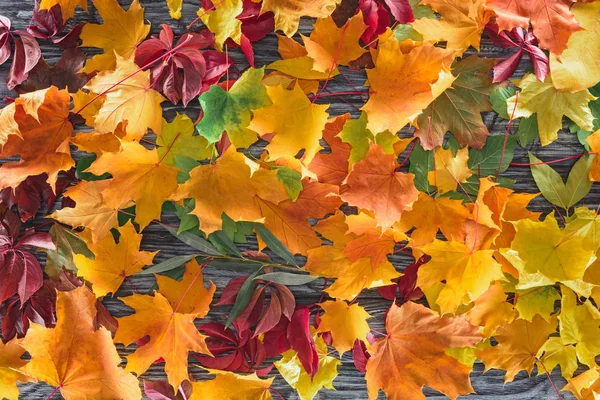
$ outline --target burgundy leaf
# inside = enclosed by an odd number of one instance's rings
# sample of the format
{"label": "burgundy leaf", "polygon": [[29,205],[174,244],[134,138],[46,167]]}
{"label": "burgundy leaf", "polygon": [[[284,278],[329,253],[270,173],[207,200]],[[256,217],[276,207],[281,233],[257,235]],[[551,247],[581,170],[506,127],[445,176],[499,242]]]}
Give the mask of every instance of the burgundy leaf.
{"label": "burgundy leaf", "polygon": [[[30,33],[21,30],[21,31],[13,31],[14,43],[14,56],[12,64],[7,77],[7,87],[10,91],[17,85],[24,81],[27,77],[29,72],[35,67],[41,57],[41,51],[35,38]],[[21,40],[16,39],[14,35],[18,35]]]}
{"label": "burgundy leaf", "polygon": [[352,350],[353,360],[355,366],[358,371],[365,373],[366,369],[367,362],[370,356],[367,351],[365,343],[362,340],[356,339]]}
{"label": "burgundy leaf", "polygon": [[255,66],[254,61],[254,55],[252,46],[250,41],[242,32],[240,42],[240,47],[250,66],[253,67]]}
{"label": "burgundy leaf", "polygon": [[115,334],[118,327],[118,323],[117,319],[113,317],[98,298],[96,301],[96,315],[94,321],[94,327],[96,330],[102,327]]}
{"label": "burgundy leaf", "polygon": [[238,293],[244,283],[248,278],[246,274],[245,276],[239,276],[234,278],[229,281],[223,291],[219,300],[215,305],[230,305],[234,304]]}
{"label": "burgundy leaf", "polygon": [[367,25],[367,29],[363,33],[361,37],[362,41],[372,47],[376,46],[376,38],[386,30],[390,25],[390,17],[386,8],[374,0],[360,0],[358,3],[358,7],[361,11],[363,15],[363,22]]}
{"label": "burgundy leaf", "polygon": [[296,351],[299,359],[305,370],[312,379],[317,373],[319,366],[319,360],[315,342],[311,334],[309,321],[310,317],[310,312],[308,307],[302,306],[297,308],[293,315],[287,330],[287,337],[292,349]]}
{"label": "burgundy leaf", "polygon": [[265,296],[265,291],[263,286],[253,292],[252,296],[245,309],[238,316],[235,321],[238,331],[243,332],[249,329],[257,323],[261,315],[264,306]]}
{"label": "burgundy leaf", "polygon": [[493,82],[495,83],[504,81],[510,78],[516,70],[522,58],[523,54],[523,50],[521,48],[518,52],[512,55],[508,58],[500,62],[494,66],[493,71]]}
{"label": "burgundy leaf", "polygon": [[412,8],[408,0],[384,0],[385,4],[389,7],[391,13],[397,22],[404,24],[414,21],[414,17],[413,13]]}
{"label": "burgundy leaf", "polygon": [[41,248],[49,250],[55,250],[56,248],[51,237],[48,233],[44,232],[36,232],[33,230],[27,230],[21,237],[16,244],[15,248],[23,249],[34,248]]}
{"label": "burgundy leaf", "polygon": [[289,320],[291,320],[293,314],[296,306],[296,304],[294,296],[287,286],[280,284],[272,284],[277,290],[279,294],[279,298],[281,303],[281,311],[284,316]]}
{"label": "burgundy leaf", "polygon": [[289,321],[285,318],[281,318],[279,322],[275,327],[264,334],[263,341],[265,348],[267,358],[273,357],[282,353],[290,349],[290,344],[287,338],[287,329],[289,325]]}
{"label": "burgundy leaf", "polygon": [[280,300],[278,296],[276,291],[270,291],[271,295],[269,303],[264,313],[261,317],[256,328],[254,333],[254,337],[264,333],[276,326],[281,318],[282,312]]}
{"label": "burgundy leaf", "polygon": [[18,286],[18,294],[22,303],[26,301],[39,289],[40,289],[43,283],[43,275],[41,266],[33,254],[26,252],[19,252],[22,257],[22,270]]}
{"label": "burgundy leaf", "polygon": [[173,393],[173,387],[166,381],[144,381],[144,394],[151,400],[186,400],[190,398],[192,393],[192,386],[190,382],[186,380],[181,383],[176,394]]}

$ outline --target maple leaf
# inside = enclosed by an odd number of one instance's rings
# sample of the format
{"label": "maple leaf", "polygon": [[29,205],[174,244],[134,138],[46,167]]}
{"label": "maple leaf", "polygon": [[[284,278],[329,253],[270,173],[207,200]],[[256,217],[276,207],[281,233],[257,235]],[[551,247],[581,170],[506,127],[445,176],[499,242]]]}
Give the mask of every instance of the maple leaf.
{"label": "maple leaf", "polygon": [[313,70],[323,72],[335,69],[339,65],[348,65],[348,63],[359,58],[366,50],[359,45],[359,40],[366,28],[362,17],[362,13],[361,12],[349,19],[343,27],[338,27],[331,17],[318,19],[314,24],[309,38],[303,37],[308,57],[313,58]]}
{"label": "maple leaf", "polygon": [[318,356],[318,372],[312,377],[306,372],[296,352],[292,349],[283,353],[282,358],[274,363],[275,366],[281,375],[288,383],[292,387],[297,391],[301,400],[312,400],[319,390],[323,388],[334,390],[333,381],[338,374],[337,367],[341,365],[341,361],[328,355],[327,346],[323,339],[319,336],[315,334],[314,338]]}
{"label": "maple leaf", "polygon": [[6,343],[0,342],[0,389],[4,397],[9,400],[18,400],[19,396],[19,390],[17,386],[17,381],[22,382],[36,382],[35,378],[31,377],[22,370],[22,367],[27,364],[27,361],[20,359],[26,351],[16,339]]}
{"label": "maple leaf", "polygon": [[214,164],[198,166],[190,171],[190,179],[180,186],[172,197],[173,201],[185,198],[195,198],[195,207],[190,213],[200,218],[200,227],[207,235],[222,228],[222,217],[223,213],[235,221],[248,221],[261,222],[263,217],[260,206],[256,201],[256,196],[276,204],[288,198],[284,187],[277,178],[275,170],[260,169],[258,164],[245,157],[242,153],[236,152],[235,148],[229,147]]}
{"label": "maple leaf", "polygon": [[117,0],[94,0],[93,3],[104,23],[100,24],[93,24],[87,23],[83,28],[81,35],[82,42],[80,46],[102,48],[105,52],[93,56],[88,60],[82,72],[89,73],[96,71],[114,70],[117,64],[117,55],[127,59],[132,57],[138,44],[144,40],[150,31],[150,25],[144,24],[144,11],[137,0],[132,1],[127,11],[121,8]]}
{"label": "maple leaf", "polygon": [[492,368],[506,370],[504,382],[511,382],[519,371],[525,370],[530,374],[538,357],[540,350],[545,343],[549,335],[556,331],[557,323],[556,316],[551,317],[549,322],[536,315],[531,322],[521,319],[517,319],[500,327],[494,337],[498,343],[496,346],[476,352],[476,356],[484,362],[486,371]]}
{"label": "maple leaf", "polygon": [[[50,385],[59,387],[62,395],[67,399],[96,398],[118,398],[137,399],[142,397],[136,378],[119,367],[121,360],[113,343],[110,332],[103,327],[96,330],[93,325],[96,314],[96,298],[86,287],[81,287],[68,292],[57,292],[57,325],[53,330],[33,323],[22,343],[31,356],[31,360],[25,367],[26,372]],[[102,385],[94,384],[101,381]]]}
{"label": "maple leaf", "polygon": [[272,87],[267,87],[267,93],[273,104],[254,110],[254,117],[248,128],[256,132],[260,135],[275,134],[266,148],[269,154],[269,159],[276,159],[288,155],[295,155],[304,148],[303,162],[308,166],[321,147],[318,140],[322,137],[322,132],[328,118],[327,105],[315,105],[308,99],[299,86],[295,86],[293,90],[287,90],[279,85]]}
{"label": "maple leaf", "polygon": [[356,163],[346,179],[347,189],[342,191],[342,199],[352,205],[372,211],[378,223],[383,229],[387,229],[400,219],[403,212],[411,209],[413,203],[418,199],[418,193],[413,183],[414,175],[395,171],[398,166],[395,155],[386,155],[381,147],[373,144],[370,148],[366,158]]}
{"label": "maple leaf", "polygon": [[53,6],[58,5],[60,6],[62,15],[66,21],[67,20],[73,17],[76,7],[80,7],[87,12],[88,10],[87,0],[41,0],[39,6],[39,10],[50,10]]}
{"label": "maple leaf", "polygon": [[102,133],[114,132],[123,121],[127,121],[127,138],[138,141],[146,132],[148,128],[152,129],[156,134],[160,134],[162,125],[162,111],[160,103],[165,101],[161,94],[150,88],[150,71],[141,71],[128,78],[126,83],[120,83],[124,78],[137,71],[138,67],[131,58],[127,59],[116,55],[116,69],[112,71],[102,71],[86,84],[85,88],[94,93],[103,93],[103,102],[95,116],[94,125],[97,132]]}
{"label": "maple leaf", "polygon": [[560,365],[562,376],[566,379],[571,379],[578,367],[577,354],[574,346],[569,345],[565,345],[560,337],[550,337],[541,349],[544,353],[540,360],[548,371],[552,371],[557,365]]}
{"label": "maple leaf", "polygon": [[419,4],[431,7],[435,11],[441,15],[440,19],[421,18],[413,22],[412,25],[426,40],[447,42],[446,49],[457,50],[459,55],[470,47],[471,45],[479,51],[480,45],[480,39],[486,24],[492,18],[493,14],[485,9],[485,1],[477,0],[462,1],[460,0],[423,0]]}
{"label": "maple leaf", "polygon": [[309,170],[316,174],[320,182],[329,184],[340,185],[347,175],[349,166],[348,159],[350,155],[351,147],[349,144],[343,142],[338,135],[342,130],[345,123],[349,119],[349,114],[344,114],[327,123],[323,130],[323,138],[330,148],[331,152],[327,153],[318,153],[308,166]]}
{"label": "maple leaf", "polygon": [[468,158],[469,152],[467,147],[463,148],[457,151],[454,157],[452,150],[439,147],[435,151],[435,170],[428,172],[428,179],[429,183],[437,186],[439,192],[443,193],[451,191],[455,191],[460,183],[464,183],[475,172],[468,168]]}
{"label": "maple leaf", "polygon": [[175,280],[166,276],[155,274],[157,284],[160,292],[164,297],[168,299],[174,309],[178,309],[184,314],[196,314],[198,318],[203,318],[208,312],[216,287],[211,281],[208,289],[205,289],[202,270],[194,257],[185,266],[185,271],[181,280]]}
{"label": "maple leaf", "polygon": [[399,307],[393,303],[386,315],[386,336],[373,343],[373,352],[367,363],[366,376],[369,399],[376,399],[380,388],[384,391],[389,399],[426,399],[421,390],[425,385],[441,392],[454,399],[460,395],[474,392],[469,379],[470,368],[444,352],[445,348],[474,347],[482,339],[476,327],[469,324],[463,316],[450,318],[440,317],[421,305],[412,302],[408,302]]}
{"label": "maple leaf", "polygon": [[193,122],[187,115],[176,113],[175,117],[171,122],[163,121],[160,135],[157,135],[156,144],[162,147],[158,148],[158,155],[164,164],[177,167],[177,157],[188,157],[197,160],[202,160],[211,157],[214,152],[214,147],[210,145],[204,137],[200,136],[194,136],[194,127]]}
{"label": "maple leaf", "polygon": [[[414,119],[440,94],[451,85],[455,78],[448,70],[454,58],[454,51],[441,49],[429,44],[424,44],[404,53],[395,38],[391,38],[380,45],[375,63],[375,67],[367,70],[368,83],[372,92],[368,101],[362,108],[368,115],[368,121],[367,128],[375,134],[387,130],[393,133],[397,132]],[[402,93],[402,97],[398,97],[398,93]]]}
{"label": "maple leaf", "polygon": [[516,84],[522,89],[519,94],[519,98],[515,109],[515,95],[507,100],[507,110],[510,115],[514,112],[514,118],[528,117],[537,112],[537,118],[540,141],[543,146],[553,142],[558,137],[557,133],[562,127],[562,118],[564,114],[583,129],[591,131],[593,127],[592,123],[593,119],[588,102],[594,98],[587,89],[573,93],[556,89],[552,82],[551,76],[548,76],[544,82],[539,82],[534,74],[528,74]]}
{"label": "maple leaf", "polygon": [[497,328],[514,319],[515,315],[514,307],[506,301],[507,297],[500,282],[496,281],[478,298],[473,301],[474,306],[466,314],[466,318],[472,325],[484,327],[482,333],[484,337],[490,337],[495,333]]}
{"label": "maple leaf", "polygon": [[461,201],[457,200],[453,200],[447,197],[431,197],[423,192],[419,192],[418,200],[413,203],[412,210],[407,211],[402,214],[399,224],[402,231],[407,232],[413,227],[417,228],[411,234],[411,239],[416,247],[432,242],[435,238],[440,230],[447,240],[463,241],[466,231],[464,224],[470,216],[469,211],[463,206]]}
{"label": "maple leaf", "polygon": [[[21,160],[5,162],[0,166],[0,190],[9,187],[15,188],[28,177],[46,173],[48,182],[54,192],[59,172],[70,169],[74,164],[70,153],[69,142],[73,129],[71,124],[68,120],[70,97],[66,90],[59,90],[53,86],[48,89],[32,92],[21,101],[15,101],[14,120],[18,125],[19,134],[9,134],[0,152],[0,160],[13,156],[19,155]],[[9,133],[15,133],[9,128]],[[9,127],[14,126],[9,122]]]}
{"label": "maple leaf", "polygon": [[436,240],[422,248],[425,253],[431,256],[431,260],[419,268],[417,286],[426,289],[439,282],[446,281],[435,303],[440,306],[442,313],[454,313],[460,304],[467,304],[483,294],[494,280],[503,278],[500,264],[493,258],[494,250],[482,250],[474,251],[461,242]]}
{"label": "maple leaf", "polygon": [[[597,182],[600,181],[600,157],[594,157],[591,164],[588,176],[588,179],[593,182]],[[600,151],[600,130],[599,129],[586,138],[586,142],[589,146],[591,151],[595,153],[596,152]]]}
{"label": "maple leaf", "polygon": [[597,250],[600,246],[600,218],[596,212],[585,207],[577,207],[574,211],[574,218],[567,223],[563,232],[566,237],[579,237],[583,238],[582,247],[586,250]]}
{"label": "maple leaf", "polygon": [[141,229],[145,228],[153,219],[160,217],[161,207],[164,201],[177,190],[177,182],[176,178],[179,170],[162,162],[159,158],[157,150],[148,150],[138,143],[134,142],[122,142],[122,151],[118,153],[103,153],[86,171],[99,175],[108,171],[112,176],[107,187],[102,193],[102,206],[112,209],[116,209],[128,205],[130,201],[135,201],[136,207],[136,222],[140,224]]}
{"label": "maple leaf", "polygon": [[269,105],[271,101],[261,81],[264,75],[264,68],[258,69],[250,68],[226,91],[218,85],[212,85],[209,91],[202,94],[199,99],[204,115],[197,127],[199,134],[207,139],[211,143],[217,142],[220,138],[223,131],[227,132],[229,139],[235,147],[248,147],[257,140],[256,134],[248,129],[253,114],[252,110]]}
{"label": "maple leaf", "polygon": [[429,150],[442,145],[444,136],[449,130],[462,146],[468,146],[478,149],[483,147],[489,134],[488,129],[482,119],[481,112],[492,111],[489,96],[494,87],[488,74],[496,61],[492,59],[482,58],[473,55],[452,64],[453,75],[457,77],[451,87],[443,91],[423,112],[417,119],[418,128],[415,132],[415,136],[419,137],[424,149]]}
{"label": "maple leaf", "polygon": [[80,254],[74,255],[74,261],[79,275],[92,284],[93,292],[98,298],[117,291],[127,276],[133,275],[141,271],[144,266],[152,264],[152,260],[157,252],[139,251],[142,235],[137,233],[132,223],[130,222],[118,229],[120,234],[118,244],[114,240],[112,235],[107,235],[102,239],[91,245],[91,250],[96,256],[92,259]]}
{"label": "maple leaf", "polygon": [[73,227],[84,226],[91,231],[92,242],[95,242],[105,237],[111,229],[118,226],[117,213],[118,215],[118,207],[111,208],[103,205],[103,200],[102,193],[110,187],[111,183],[108,179],[103,181],[81,181],[66,190],[64,196],[69,198],[76,202],[75,207],[66,207],[56,211],[48,216]]}
{"label": "maple leaf", "polygon": [[254,373],[250,375],[243,375],[222,371],[209,369],[208,372],[217,375],[215,379],[199,382],[192,383],[193,391],[192,396],[188,399],[193,400],[240,400],[245,398],[259,400],[273,400],[269,390],[274,378],[261,379]]}
{"label": "maple leaf", "polygon": [[575,92],[581,91],[593,86],[600,81],[600,52],[598,44],[600,43],[600,5],[596,3],[575,3],[570,10],[583,29],[571,35],[566,48],[560,56],[550,53],[550,66],[552,73],[553,84],[557,89]]}
{"label": "maple leaf", "polygon": [[187,354],[191,351],[210,354],[205,342],[205,336],[199,333],[193,322],[196,317],[194,313],[189,314],[179,313],[177,308],[174,309],[168,299],[159,293],[155,293],[154,296],[136,294],[122,298],[124,303],[135,310],[135,314],[119,318],[119,325],[114,339],[116,343],[122,343],[126,346],[147,336],[151,337],[149,341],[127,357],[127,364],[126,369],[140,375],[147,370],[154,361],[160,358],[165,359],[165,369],[169,382],[173,388],[177,388],[181,382],[189,378],[188,371]]}
{"label": "maple leaf", "polygon": [[202,21],[215,35],[215,44],[218,49],[222,49],[224,44],[227,39],[231,38],[235,43],[240,44],[242,32],[242,23],[237,17],[243,12],[243,4],[242,0],[223,0],[225,1],[215,2],[213,6],[207,9],[201,8],[198,11],[198,15]]}
{"label": "maple leaf", "polygon": [[275,26],[275,30],[282,30],[286,36],[291,37],[295,34],[299,26],[300,17],[323,18],[327,18],[334,11],[336,6],[341,0],[284,0],[266,0],[262,2],[261,15],[271,10],[274,14]]}
{"label": "maple leaf", "polygon": [[366,340],[367,335],[370,331],[369,324],[365,321],[371,317],[363,307],[356,303],[351,305],[342,300],[338,300],[325,302],[319,304],[325,313],[320,318],[320,323],[316,333],[331,332],[333,346],[341,356],[353,347],[355,340]]}
{"label": "maple leaf", "polygon": [[572,33],[582,29],[570,10],[570,6],[575,2],[571,0],[491,0],[486,3],[486,7],[492,9],[497,15],[496,20],[500,29],[509,31],[519,26],[527,30],[530,22],[533,27],[533,32],[540,42],[541,47],[549,50],[559,56],[567,46],[567,42]]}

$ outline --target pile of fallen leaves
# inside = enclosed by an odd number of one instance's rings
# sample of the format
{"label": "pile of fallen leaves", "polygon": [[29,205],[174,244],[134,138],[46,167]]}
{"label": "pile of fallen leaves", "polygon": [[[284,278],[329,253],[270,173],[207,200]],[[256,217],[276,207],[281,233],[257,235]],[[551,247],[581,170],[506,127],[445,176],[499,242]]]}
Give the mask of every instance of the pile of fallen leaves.
{"label": "pile of fallen leaves", "polygon": [[[165,24],[151,31],[138,0],[122,8],[116,0],[91,1],[101,23],[77,23],[89,9],[87,0],[38,0],[29,27],[16,31],[8,18],[0,16],[0,62],[10,66],[6,85],[17,92],[0,111],[0,397],[18,399],[18,383],[45,382],[67,399],[139,399],[143,390],[149,399],[283,399],[271,383],[278,374],[305,400],[334,387],[341,355],[351,356],[358,371],[364,373],[369,398],[420,399],[425,385],[453,398],[473,392],[469,376],[477,358],[489,369],[504,369],[507,383],[520,371],[546,373],[559,398],[563,389],[584,400],[600,397],[600,259],[599,209],[580,206],[595,181],[600,181],[600,99],[600,2],[561,0],[324,0],[304,1],[202,0],[197,20],[177,32]],[[531,154],[529,164],[512,163],[515,148],[538,140],[542,147],[555,141],[564,123],[579,140],[582,154],[543,162]],[[546,216],[527,207],[539,193],[515,192],[507,168],[529,168],[542,195],[556,210]],[[139,249],[150,224],[184,242],[176,257]],[[276,31],[280,59],[263,66],[255,65],[255,44]],[[386,309],[384,332],[360,303],[365,291]],[[330,90],[350,71],[364,74],[365,84],[348,93]],[[478,55],[482,35],[512,55],[502,61]],[[238,272],[223,288],[204,281],[206,268]],[[327,100],[365,102],[354,114],[332,115]],[[306,284],[321,299],[311,304],[297,304],[293,291]],[[481,113],[505,120],[506,133],[491,136]],[[51,67],[42,57],[39,43],[60,48],[63,56]],[[143,374],[154,364],[165,371],[166,381],[147,380]],[[132,282],[144,275],[157,281],[150,291],[140,292]],[[569,160],[574,164],[565,182],[551,164]],[[181,18],[182,0],[166,0],[172,17]],[[568,383],[562,389],[550,377],[556,367]],[[114,344],[131,347],[123,364]],[[307,36],[297,34],[301,17],[309,28]],[[164,105],[181,111],[163,119]],[[210,378],[199,381],[200,367]]]}

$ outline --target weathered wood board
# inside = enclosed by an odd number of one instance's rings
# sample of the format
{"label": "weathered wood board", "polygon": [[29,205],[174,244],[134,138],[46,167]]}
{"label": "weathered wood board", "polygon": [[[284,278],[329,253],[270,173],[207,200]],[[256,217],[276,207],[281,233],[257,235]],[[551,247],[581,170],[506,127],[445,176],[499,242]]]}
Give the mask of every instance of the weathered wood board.
{"label": "weathered wood board", "polygon": [[[504,372],[492,370],[484,374],[482,364],[478,362],[472,374],[472,382],[476,393],[467,398],[492,400],[499,399],[551,399],[557,397],[545,373],[530,378],[524,373],[519,373],[514,382],[504,385],[503,380]],[[334,382],[337,391],[322,390],[316,399],[367,399],[364,377],[354,367],[349,352],[342,359],[342,364],[338,369],[339,375]],[[199,0],[184,0],[182,19],[177,21],[170,18],[165,0],[139,0],[145,9],[146,19],[152,23],[152,33],[157,33],[162,23],[171,25],[176,33],[185,32],[185,26],[193,20],[199,7]],[[559,135],[559,140],[543,148],[536,140],[527,150],[516,147],[514,162],[528,163],[527,151],[531,151],[539,158],[546,160],[559,158],[581,153],[583,149],[575,136],[564,129]],[[151,225],[144,231],[143,250],[161,250],[156,260],[161,261],[173,256],[191,253],[192,249],[183,244],[159,226]],[[0,13],[11,20],[15,29],[23,29],[32,17],[33,1],[0,0]],[[390,304],[375,293],[367,291],[358,300],[374,318],[370,322],[375,329],[383,330],[383,314]],[[333,116],[349,112],[356,118],[363,103],[359,96],[344,96],[343,100],[335,97],[322,98],[318,103],[330,103],[329,113]],[[256,65],[263,66],[279,58],[275,33],[270,35],[254,45]],[[516,180],[513,189],[523,192],[538,192],[535,183],[528,168],[511,167],[503,176]],[[304,287],[292,287],[298,303],[307,304],[318,301],[323,282],[319,279]],[[25,384],[21,387],[23,399],[44,399],[53,391],[49,385],[41,384]],[[217,285],[216,299],[226,284],[237,273],[207,268],[205,276]],[[176,111],[185,112],[195,119],[199,112],[199,102],[193,101],[186,107],[169,105],[164,107],[164,117],[170,120]],[[506,58],[512,51],[493,46],[489,40],[483,39],[480,54],[487,57]],[[505,134],[508,122],[490,113],[483,118],[492,134]],[[273,369],[271,376],[276,376],[274,386],[288,400],[298,399],[297,395]],[[43,57],[52,65],[60,56],[61,50],[48,42],[40,41]],[[131,312],[119,299],[110,298],[104,301],[112,315],[121,316]],[[4,81],[11,63],[0,66],[0,98],[17,95],[7,90]],[[132,281],[141,292],[147,291],[154,285],[154,277],[133,277]],[[595,208],[600,200],[600,185],[595,185],[590,193],[581,203]],[[153,380],[166,378],[161,364],[154,364],[142,378]],[[330,82],[327,87],[333,92],[354,90],[347,82],[340,78]],[[536,211],[551,212],[553,207],[540,196],[532,201],[531,208]],[[76,14],[77,21],[102,22],[96,11],[91,9],[89,15],[79,10]],[[189,358],[190,370],[195,379],[200,380],[210,377]],[[356,87],[360,88],[366,79],[364,73],[348,72],[347,76]],[[224,321],[226,308],[216,307],[209,313],[208,320]],[[564,178],[575,160],[552,165]],[[394,256],[390,258],[397,269],[402,270],[409,262],[408,257]],[[239,51],[230,51],[230,55],[242,68],[247,64]],[[133,292],[133,288],[125,283],[115,297],[127,296]],[[302,20],[300,32],[306,34],[310,33],[312,21]],[[446,398],[433,390],[425,389],[428,398],[436,399]],[[556,369],[552,376],[559,387],[565,384]],[[133,349],[120,346],[119,351],[122,356],[132,353]],[[520,76],[528,64],[525,59],[517,72]],[[255,248],[255,241],[249,240],[248,247]],[[130,0],[119,0],[121,4],[128,5]],[[514,123],[511,133],[516,131],[518,125]],[[56,394],[52,399],[59,399],[60,395]],[[564,398],[573,398],[567,393]]]}

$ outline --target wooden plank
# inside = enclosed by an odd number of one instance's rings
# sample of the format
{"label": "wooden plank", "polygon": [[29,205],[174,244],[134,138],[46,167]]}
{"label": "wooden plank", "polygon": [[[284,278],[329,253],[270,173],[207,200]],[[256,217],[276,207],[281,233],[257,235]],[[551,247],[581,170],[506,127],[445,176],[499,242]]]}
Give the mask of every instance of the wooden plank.
{"label": "wooden plank", "polygon": [[[557,397],[549,381],[544,374],[530,378],[524,373],[520,373],[512,383],[503,385],[503,372],[493,370],[483,374],[483,365],[477,362],[471,377],[476,393],[468,398],[492,400],[499,399],[544,399]],[[351,354],[343,355],[338,377],[334,382],[337,391],[324,390],[318,395],[317,399],[367,399],[364,376],[353,367]],[[152,23],[152,33],[160,32],[160,24],[168,24],[178,33],[185,32],[185,26],[193,20],[199,7],[199,1],[184,0],[183,17],[179,22],[170,18],[164,0],[141,0],[147,20]],[[159,226],[151,225],[144,232],[142,247],[146,250],[160,250],[157,260],[163,260],[173,256],[190,253],[192,249],[183,244]],[[527,148],[542,159],[553,159],[581,153],[582,147],[575,136],[563,130],[556,142],[549,146],[542,148],[537,141]],[[15,29],[23,29],[31,19],[31,4],[9,0],[0,0],[0,13],[11,20]],[[368,291],[358,300],[374,318],[370,322],[373,328],[383,330],[383,314],[390,305],[373,291]],[[254,45],[256,65],[263,66],[279,58],[277,51],[277,40],[274,33]],[[332,116],[350,112],[354,118],[363,104],[358,96],[344,96],[344,100],[351,103],[354,107],[335,97],[319,100],[320,103],[330,103],[329,112]],[[528,168],[511,167],[504,175],[516,181],[514,189],[518,191],[538,192]],[[291,287],[299,304],[311,304],[319,299],[323,281],[319,279],[303,287]],[[106,299],[105,304],[114,316],[121,316],[131,312],[118,298],[132,294],[134,289],[125,283],[114,297]],[[21,398],[34,400],[46,398],[53,389],[49,386],[42,383],[21,385]],[[217,299],[225,285],[236,273],[207,268],[205,276],[217,285]],[[488,39],[483,38],[480,54],[486,57],[506,58],[512,51],[495,47]],[[483,116],[491,134],[506,134],[507,121],[497,118],[493,112]],[[188,113],[194,119],[199,113],[199,103],[193,100],[185,110],[180,106],[165,105],[164,116],[168,119],[172,118],[176,111]],[[269,375],[275,377],[274,386],[287,399],[298,399],[297,395],[275,371]],[[61,51],[50,43],[41,41],[42,54],[51,65],[60,57]],[[133,277],[132,281],[141,292],[148,291],[154,284],[153,277]],[[95,9],[88,14],[80,10],[76,12],[76,22],[87,21],[100,24],[101,20]],[[590,194],[580,203],[590,207],[596,207],[600,198],[600,188],[595,184]],[[150,380],[164,379],[165,375],[161,365],[154,365],[141,377]],[[328,83],[328,87],[332,92],[352,90],[352,86],[340,78]],[[532,201],[531,210],[548,212],[553,209],[541,196]],[[365,73],[348,71],[347,75],[353,85],[360,88],[366,79]],[[193,377],[198,380],[209,378],[190,357],[190,370]],[[399,271],[411,262],[407,256],[395,255],[390,259]],[[215,307],[206,319],[225,322],[224,307]],[[552,166],[565,177],[575,160]],[[517,146],[514,162],[527,163],[527,152]],[[245,67],[245,60],[239,51],[230,51],[231,58],[240,66]],[[302,20],[300,32],[306,34],[310,33],[312,21]],[[551,375],[559,387],[565,383],[556,369]],[[0,79],[5,80],[10,64],[6,63],[0,67]],[[4,84],[0,84],[0,97],[17,95],[7,90]],[[425,392],[430,399],[446,398],[427,388]],[[122,356],[132,353],[132,348],[117,347]],[[516,75],[521,75],[529,63],[524,59]],[[255,248],[256,243],[251,240],[246,248]],[[516,132],[517,124],[513,124],[511,133]],[[129,0],[119,0],[121,4],[128,4]],[[411,130],[406,129],[402,134],[409,135]]]}

